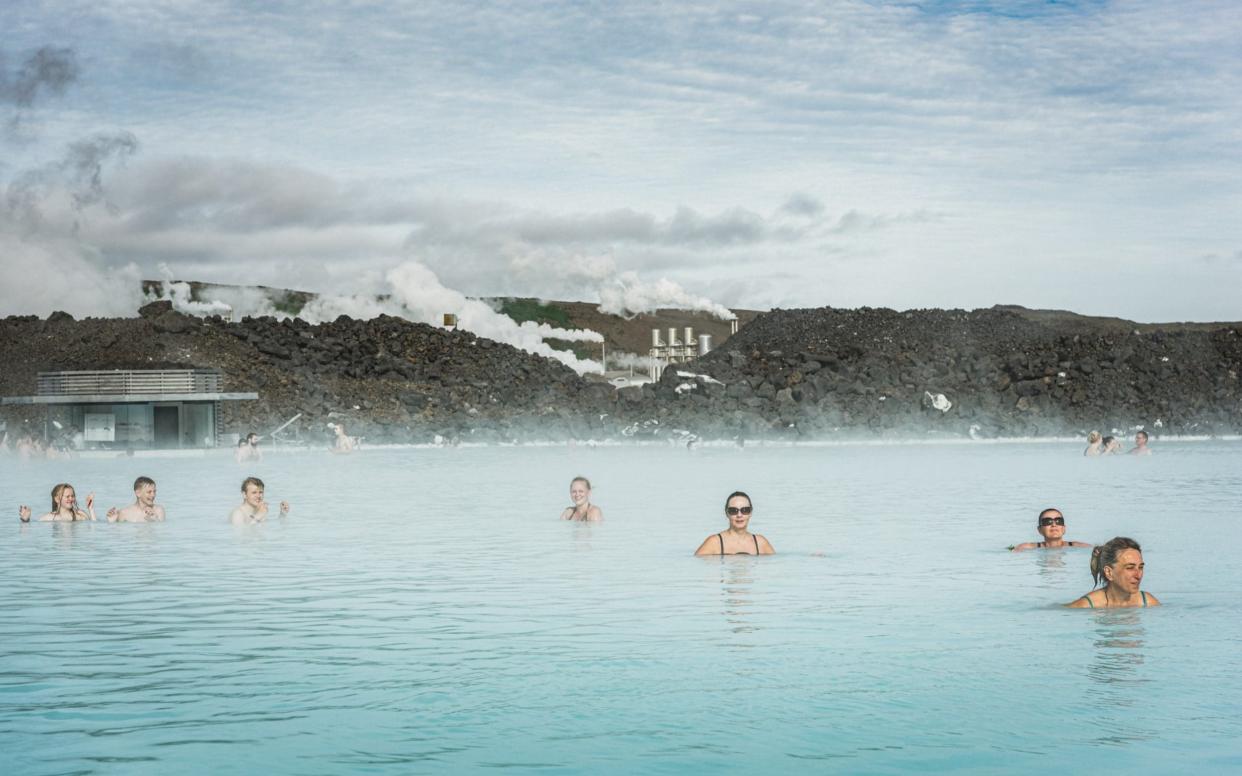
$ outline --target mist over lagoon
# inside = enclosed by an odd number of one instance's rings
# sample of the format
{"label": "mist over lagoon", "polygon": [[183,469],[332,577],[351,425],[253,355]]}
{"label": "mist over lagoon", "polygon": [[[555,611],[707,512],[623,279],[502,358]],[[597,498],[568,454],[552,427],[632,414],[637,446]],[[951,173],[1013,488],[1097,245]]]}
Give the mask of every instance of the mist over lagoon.
{"label": "mist over lagoon", "polygon": [[[1084,459],[1076,442],[1043,443],[778,445],[732,448],[498,446],[364,450],[351,457],[273,451],[260,463],[242,467],[223,456],[32,462],[0,468],[0,491],[19,501],[46,501],[45,483],[64,478],[105,506],[129,500],[129,481],[140,472],[157,479],[167,523],[10,524],[4,546],[2,747],[9,765],[24,773],[69,768],[98,773],[229,771],[302,772],[309,757],[326,773],[476,770],[496,765],[602,770],[759,770],[776,763],[826,758],[861,770],[976,769],[1036,774],[1052,766],[1207,769],[1238,754],[1237,602],[1242,566],[1225,555],[1205,579],[1201,536],[1226,546],[1238,539],[1238,441],[1161,442],[1151,458]],[[1119,533],[1140,539],[1161,609],[1084,612],[1059,606],[1090,589],[1086,550],[1009,554],[1009,544],[1036,538],[1033,515],[1050,504],[1064,510],[1071,538],[1097,542]],[[754,498],[753,528],[774,543],[773,557],[691,558],[702,536],[723,529],[722,495],[741,487]],[[240,529],[226,524],[243,475],[262,476],[270,498],[292,501],[290,517]],[[559,521],[569,478],[586,473],[606,519],[597,525]],[[739,694],[747,699],[747,725],[738,725],[719,710]]]}

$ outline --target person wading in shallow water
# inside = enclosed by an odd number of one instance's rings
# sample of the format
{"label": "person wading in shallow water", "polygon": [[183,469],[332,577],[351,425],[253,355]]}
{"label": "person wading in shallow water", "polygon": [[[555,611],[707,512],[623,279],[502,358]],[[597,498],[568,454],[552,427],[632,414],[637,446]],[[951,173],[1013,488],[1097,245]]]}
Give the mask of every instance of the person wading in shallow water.
{"label": "person wading in shallow water", "polygon": [[569,493],[571,498],[572,505],[564,510],[561,515],[561,519],[577,521],[602,521],[603,517],[602,510],[597,506],[590,504],[591,484],[585,477],[576,477],[571,482]]}
{"label": "person wading in shallow water", "polygon": [[1116,537],[1091,551],[1090,569],[1097,587],[1103,585],[1102,589],[1095,590],[1066,605],[1073,608],[1123,608],[1159,606],[1160,602],[1155,596],[1140,589],[1145,570],[1141,548],[1137,542],[1127,537]]}
{"label": "person wading in shallow water", "polygon": [[725,515],[729,523],[729,528],[722,532],[708,536],[696,551],[695,556],[728,555],[772,555],[776,552],[764,536],[748,532],[748,526],[753,510],[751,499],[746,493],[738,491],[728,495],[725,506]]}
{"label": "person wading in shallow water", "polygon": [[1037,532],[1044,537],[1044,541],[1024,543],[1009,547],[1013,551],[1021,551],[1035,549],[1050,549],[1070,547],[1079,547],[1088,548],[1094,546],[1089,543],[1065,540],[1064,536],[1066,529],[1065,519],[1061,510],[1054,508],[1047,508],[1040,513],[1037,520]]}

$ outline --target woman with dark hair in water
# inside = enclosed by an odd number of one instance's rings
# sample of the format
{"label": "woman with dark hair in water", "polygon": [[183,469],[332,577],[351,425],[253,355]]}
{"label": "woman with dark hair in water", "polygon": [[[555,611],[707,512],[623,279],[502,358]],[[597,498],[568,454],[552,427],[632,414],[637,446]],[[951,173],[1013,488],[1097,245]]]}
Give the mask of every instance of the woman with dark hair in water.
{"label": "woman with dark hair in water", "polygon": [[1127,537],[1117,537],[1092,550],[1090,566],[1096,589],[1067,605],[1074,608],[1122,608],[1159,606],[1160,602],[1155,596],[1139,589],[1144,575],[1144,565],[1141,548],[1137,542]]}
{"label": "woman with dark hair in water", "polygon": [[1024,543],[1009,547],[1013,551],[1019,551],[1035,549],[1055,549],[1073,547],[1092,547],[1090,543],[1074,541],[1064,539],[1066,524],[1062,511],[1056,508],[1047,508],[1039,513],[1037,521],[1037,532],[1044,537],[1044,541]]}
{"label": "woman with dark hair in water", "polygon": [[774,549],[764,536],[748,532],[748,526],[753,510],[751,499],[745,492],[737,491],[728,496],[725,506],[725,514],[730,526],[727,530],[707,537],[695,552],[695,556],[728,555],[767,555],[774,554]]}

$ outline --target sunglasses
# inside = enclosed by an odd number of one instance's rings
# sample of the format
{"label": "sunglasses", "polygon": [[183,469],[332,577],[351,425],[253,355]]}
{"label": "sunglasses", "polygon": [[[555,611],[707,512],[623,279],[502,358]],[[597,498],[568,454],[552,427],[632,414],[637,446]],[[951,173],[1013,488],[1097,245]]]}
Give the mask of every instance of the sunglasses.
{"label": "sunglasses", "polygon": [[1065,520],[1063,516],[1059,516],[1057,517],[1040,517],[1038,523],[1040,527],[1046,527],[1052,525],[1058,525],[1065,526]]}
{"label": "sunglasses", "polygon": [[727,515],[732,516],[739,514],[750,515],[754,508],[750,506],[745,506],[743,507],[727,507],[725,511]]}

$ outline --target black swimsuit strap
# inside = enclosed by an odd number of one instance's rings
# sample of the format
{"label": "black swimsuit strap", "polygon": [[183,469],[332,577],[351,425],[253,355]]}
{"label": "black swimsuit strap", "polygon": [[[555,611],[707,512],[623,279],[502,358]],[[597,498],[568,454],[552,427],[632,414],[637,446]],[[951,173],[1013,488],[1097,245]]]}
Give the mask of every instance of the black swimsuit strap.
{"label": "black swimsuit strap", "polygon": [[724,554],[724,546],[723,537],[722,533],[718,533],[717,536],[720,543],[720,555],[723,556]]}

